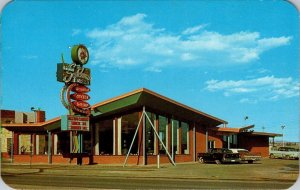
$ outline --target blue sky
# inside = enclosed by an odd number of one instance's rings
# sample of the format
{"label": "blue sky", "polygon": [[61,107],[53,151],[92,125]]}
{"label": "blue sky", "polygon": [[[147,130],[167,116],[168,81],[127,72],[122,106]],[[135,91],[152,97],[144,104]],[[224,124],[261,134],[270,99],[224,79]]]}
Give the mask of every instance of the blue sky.
{"label": "blue sky", "polygon": [[[1,109],[14,109],[20,111],[30,111],[31,107],[40,108],[47,111],[47,120],[67,113],[60,101],[59,94],[63,84],[56,81],[56,64],[60,62],[62,52],[66,62],[71,62],[69,46],[81,43],[85,44],[91,53],[88,65],[92,72],[91,96],[90,105],[139,88],[144,87],[192,107],[216,116],[229,122],[229,127],[241,127],[247,124],[255,124],[255,130],[272,132],[281,133],[280,125],[285,125],[284,137],[291,141],[299,141],[299,42],[299,23],[297,10],[287,1],[230,1],[64,1],[15,1],[6,6],[2,13],[2,34]],[[244,116],[250,117],[245,121]]]}

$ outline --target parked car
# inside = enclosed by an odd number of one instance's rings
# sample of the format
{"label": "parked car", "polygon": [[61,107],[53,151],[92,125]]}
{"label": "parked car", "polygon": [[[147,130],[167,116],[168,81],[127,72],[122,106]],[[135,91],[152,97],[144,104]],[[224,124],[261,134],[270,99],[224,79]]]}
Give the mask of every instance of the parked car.
{"label": "parked car", "polygon": [[274,158],[291,159],[299,159],[299,154],[300,154],[298,150],[294,148],[288,147],[280,147],[276,150],[272,149],[270,151],[269,157],[273,159]]}
{"label": "parked car", "polygon": [[238,153],[240,156],[241,162],[247,162],[251,164],[255,161],[257,161],[261,160],[262,157],[261,157],[260,153],[252,153],[245,149],[233,148],[235,149],[229,149],[234,153]]}
{"label": "parked car", "polygon": [[214,149],[210,149],[207,153],[198,153],[198,159],[200,163],[213,162],[217,163],[215,164],[228,163],[238,163],[241,161],[240,157],[238,153],[233,153],[231,150],[223,148],[212,148]]}

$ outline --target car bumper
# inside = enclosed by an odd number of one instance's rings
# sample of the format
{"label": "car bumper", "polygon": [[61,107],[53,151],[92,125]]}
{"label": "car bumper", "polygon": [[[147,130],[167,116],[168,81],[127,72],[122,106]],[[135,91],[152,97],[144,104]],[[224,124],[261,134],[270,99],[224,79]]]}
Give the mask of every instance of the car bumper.
{"label": "car bumper", "polygon": [[241,160],[236,158],[225,158],[225,160],[224,158],[222,162],[227,163],[237,163],[241,162]]}

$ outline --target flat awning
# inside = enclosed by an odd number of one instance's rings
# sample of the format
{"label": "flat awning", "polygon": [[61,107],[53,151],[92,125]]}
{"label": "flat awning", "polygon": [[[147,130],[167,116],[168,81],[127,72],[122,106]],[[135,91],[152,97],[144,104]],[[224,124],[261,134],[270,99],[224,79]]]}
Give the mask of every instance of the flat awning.
{"label": "flat awning", "polygon": [[142,88],[120,96],[99,103],[92,106],[92,116],[94,119],[127,111],[136,109],[140,109],[144,106],[146,107],[146,111],[151,111],[157,113],[166,115],[172,117],[188,121],[206,123],[212,126],[217,126],[221,124],[226,124],[228,122],[208,114],[185,105],[161,95],[147,89]]}
{"label": "flat awning", "polygon": [[46,133],[48,129],[47,128],[51,127],[56,126],[60,127],[60,118],[56,118],[49,120],[49,121],[37,123],[2,123],[1,126],[2,127],[10,131],[15,131],[23,133],[32,133],[30,132],[39,133]]}
{"label": "flat awning", "polygon": [[281,134],[273,133],[259,132],[244,132],[240,134],[243,134],[241,135],[250,136],[263,136],[276,137],[280,137],[283,135]]}
{"label": "flat awning", "polygon": [[213,129],[218,132],[217,133],[218,135],[222,135],[237,134],[243,132],[247,132],[249,129],[254,128],[254,125],[251,125],[247,126],[239,128],[232,128],[226,127],[220,128],[222,127],[218,128]]}

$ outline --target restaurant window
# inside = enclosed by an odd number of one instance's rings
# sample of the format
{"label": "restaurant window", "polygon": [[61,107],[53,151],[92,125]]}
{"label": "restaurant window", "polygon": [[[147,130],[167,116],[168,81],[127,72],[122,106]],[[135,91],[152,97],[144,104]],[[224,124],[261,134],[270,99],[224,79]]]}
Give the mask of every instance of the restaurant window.
{"label": "restaurant window", "polygon": [[[64,132],[61,132],[57,134],[58,136],[57,148],[57,152],[63,154],[63,155],[65,154],[69,154],[70,152],[70,134],[69,130],[68,132],[66,131],[62,131]],[[39,136],[39,141],[42,137],[43,136]],[[39,151],[41,151],[40,149]]]}
{"label": "restaurant window", "polygon": [[[154,153],[154,138],[155,134],[153,128],[150,123],[148,119],[147,118],[146,116],[145,120],[146,118],[146,151],[148,155],[153,155]],[[154,126],[155,127],[156,123],[155,125],[156,116],[155,114],[148,112],[146,112],[149,118]]]}
{"label": "restaurant window", "polygon": [[92,149],[91,145],[90,141],[91,143],[91,134],[88,132],[83,132],[82,134],[83,138],[82,145],[83,146],[82,149],[84,153],[90,153]]}
{"label": "restaurant window", "polygon": [[113,154],[113,119],[107,119],[109,120],[100,121],[99,124],[99,151],[100,155],[109,155]]}
{"label": "restaurant window", "polygon": [[[167,118],[163,116],[159,116],[159,136],[160,138],[164,144],[165,146],[166,144],[166,128],[168,124],[168,120]],[[159,142],[159,153],[161,154],[165,154],[166,152],[166,151],[163,146],[161,142]]]}
{"label": "restaurant window", "polygon": [[181,141],[181,154],[189,154],[189,125],[187,123],[183,122],[181,122],[181,128],[182,134],[181,138],[182,136]]}
{"label": "restaurant window", "polygon": [[[121,123],[121,143],[122,155],[126,155],[128,152],[132,141],[138,124],[140,118],[138,112],[136,112],[122,116]],[[135,140],[131,149],[130,155],[131,154],[136,155],[138,152],[138,140],[137,135],[135,139]]]}

